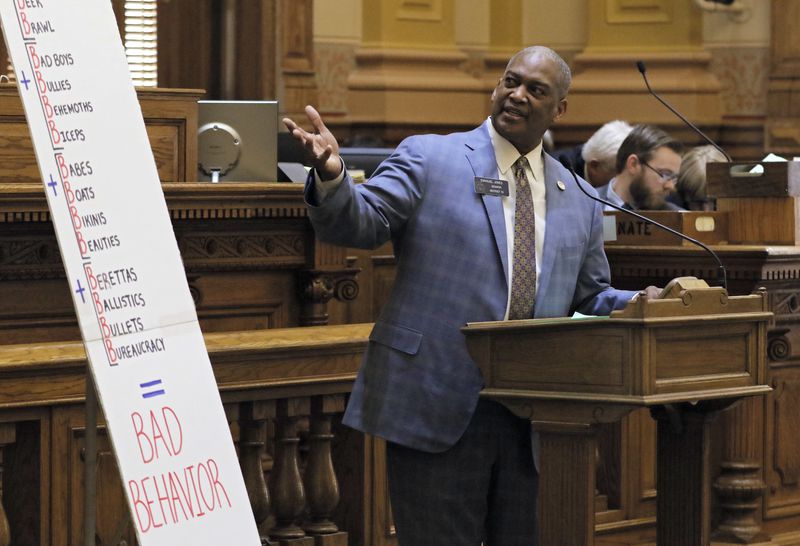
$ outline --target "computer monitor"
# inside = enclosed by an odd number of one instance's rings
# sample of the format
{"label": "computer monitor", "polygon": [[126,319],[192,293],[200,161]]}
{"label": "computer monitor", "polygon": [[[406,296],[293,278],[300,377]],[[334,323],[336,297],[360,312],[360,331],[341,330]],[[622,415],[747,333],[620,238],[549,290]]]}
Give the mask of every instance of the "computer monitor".
{"label": "computer monitor", "polygon": [[198,101],[199,128],[198,133],[198,180],[215,182],[226,181],[275,182],[277,177],[278,101]]}

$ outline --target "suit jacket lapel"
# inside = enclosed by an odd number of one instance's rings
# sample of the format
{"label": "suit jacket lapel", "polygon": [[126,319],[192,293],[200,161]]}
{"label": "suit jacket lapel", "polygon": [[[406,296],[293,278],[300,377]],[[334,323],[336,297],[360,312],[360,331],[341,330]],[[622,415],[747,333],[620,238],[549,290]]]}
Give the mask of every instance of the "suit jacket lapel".
{"label": "suit jacket lapel", "polygon": [[[497,178],[497,164],[493,147],[484,127],[480,127],[481,135],[486,137],[477,139],[468,145],[466,155],[475,176],[491,178]],[[496,196],[480,195],[489,220],[496,246],[503,269],[505,279],[508,280],[508,266],[507,245],[504,214],[501,197]]]}
{"label": "suit jacket lapel", "polygon": [[558,163],[547,154],[544,154],[544,166],[547,210],[546,215],[546,229],[541,261],[537,293],[546,294],[556,256],[560,228],[558,220],[564,216],[557,211],[561,208],[564,192],[558,189],[557,185],[559,173]]}

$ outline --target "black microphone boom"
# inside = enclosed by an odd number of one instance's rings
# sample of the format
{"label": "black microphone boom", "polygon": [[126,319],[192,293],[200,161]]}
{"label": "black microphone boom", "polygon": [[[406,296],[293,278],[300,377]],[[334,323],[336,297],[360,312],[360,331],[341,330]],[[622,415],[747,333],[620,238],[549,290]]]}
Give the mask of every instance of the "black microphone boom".
{"label": "black microphone boom", "polygon": [[646,68],[644,62],[639,60],[636,65],[643,78],[649,93],[652,95],[662,104],[675,115],[682,120],[685,124],[726,157],[728,162],[732,161],[731,157],[715,142],[681,114],[652,90],[646,75]]}
{"label": "black microphone boom", "polygon": [[702,248],[712,256],[718,265],[718,280],[723,288],[727,289],[727,275],[725,267],[715,252],[702,242],[634,211],[626,209],[600,197],[591,194],[581,185],[568,157],[560,157],[561,163],[571,174],[578,188],[588,197],[593,200],[635,217],[670,233],[682,239],[690,242]]}

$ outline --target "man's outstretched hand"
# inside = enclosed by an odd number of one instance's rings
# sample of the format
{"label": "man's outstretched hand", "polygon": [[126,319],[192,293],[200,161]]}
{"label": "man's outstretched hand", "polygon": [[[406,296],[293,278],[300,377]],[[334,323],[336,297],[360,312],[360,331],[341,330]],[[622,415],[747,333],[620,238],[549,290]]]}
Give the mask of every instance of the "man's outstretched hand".
{"label": "man's outstretched hand", "polygon": [[309,161],[316,170],[322,180],[330,180],[336,178],[342,171],[342,164],[339,154],[339,148],[337,140],[323,122],[321,116],[312,106],[308,105],[304,110],[314,130],[313,134],[307,131],[289,118],[283,118],[283,122],[295,139],[302,144]]}

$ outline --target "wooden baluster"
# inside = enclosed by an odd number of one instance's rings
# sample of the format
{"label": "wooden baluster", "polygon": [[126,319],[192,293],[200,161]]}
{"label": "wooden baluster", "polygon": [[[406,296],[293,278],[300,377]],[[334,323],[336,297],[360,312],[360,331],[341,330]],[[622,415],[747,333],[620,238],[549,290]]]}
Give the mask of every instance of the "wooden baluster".
{"label": "wooden baluster", "polygon": [[[8,445],[13,444],[16,440],[16,425],[13,423],[2,423],[0,426],[0,484],[2,484],[3,454],[3,448]],[[11,541],[11,536],[9,524],[4,506],[4,499],[0,494],[0,546],[8,546]],[[0,487],[1,492],[3,487]]]}
{"label": "wooden baluster", "polygon": [[712,535],[714,541],[739,544],[768,544],[771,539],[762,532],[757,515],[766,485],[762,478],[762,449],[760,441],[761,437],[759,425],[763,422],[763,401],[759,398],[741,400],[738,405],[723,413],[723,444],[720,465],[721,471],[713,485],[718,497],[720,512],[720,521]]}
{"label": "wooden baluster", "polygon": [[306,399],[284,399],[277,401],[277,411],[274,464],[269,480],[275,519],[275,526],[270,530],[269,537],[282,545],[314,545],[314,539],[308,536],[297,524],[305,509],[306,497],[298,462],[298,448],[297,419],[310,414],[310,400]]}
{"label": "wooden baluster", "polygon": [[311,419],[309,439],[309,454],[305,472],[305,487],[307,492],[309,519],[304,528],[307,533],[316,537],[316,546],[347,546],[347,532],[340,532],[336,524],[330,519],[339,502],[339,486],[331,455],[331,442],[334,437],[331,431],[332,414],[344,412],[344,395],[338,395],[313,397],[311,401]]}
{"label": "wooden baluster", "polygon": [[657,486],[657,545],[662,546],[709,546],[711,537],[711,423],[721,410],[726,409],[735,399],[704,400],[696,404],[686,403],[650,407],[651,414],[657,422],[658,445]]}
{"label": "wooden baluster", "polygon": [[[239,439],[238,443],[240,463],[247,492],[256,523],[260,529],[269,516],[270,512],[270,500],[262,465],[262,456],[266,445],[267,431],[267,420],[275,417],[275,401],[253,401],[240,404],[238,420],[239,426]],[[262,536],[262,542],[266,541]]]}
{"label": "wooden baluster", "polygon": [[[764,421],[764,402],[760,397],[744,399],[722,414],[722,445],[719,475],[712,486],[717,494],[720,517],[711,537],[715,542],[760,545],[774,544],[770,536],[763,532],[759,514],[766,485],[763,479],[763,460],[762,425]],[[785,336],[787,329],[774,329],[768,332],[767,353],[768,364],[784,360],[792,354],[791,341]],[[766,297],[766,289],[759,288],[754,292]],[[767,382],[766,371],[762,381]]]}

